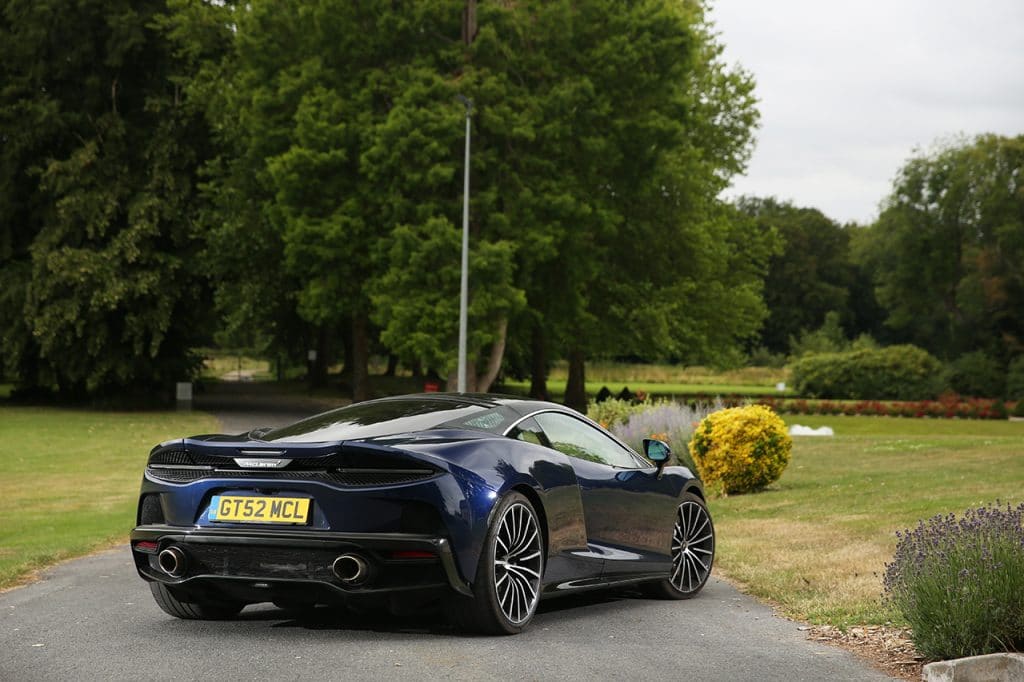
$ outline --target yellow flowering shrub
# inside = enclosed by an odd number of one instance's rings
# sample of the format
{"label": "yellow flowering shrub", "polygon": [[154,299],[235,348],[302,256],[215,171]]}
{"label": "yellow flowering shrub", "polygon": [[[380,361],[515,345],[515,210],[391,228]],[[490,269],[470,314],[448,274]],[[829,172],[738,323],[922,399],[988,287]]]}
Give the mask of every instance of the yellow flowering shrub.
{"label": "yellow flowering shrub", "polygon": [[779,479],[790,459],[792,443],[783,420],[770,409],[759,404],[717,411],[704,418],[695,431],[689,445],[689,450],[703,482],[712,489],[717,488],[728,494],[749,492],[759,490]]}

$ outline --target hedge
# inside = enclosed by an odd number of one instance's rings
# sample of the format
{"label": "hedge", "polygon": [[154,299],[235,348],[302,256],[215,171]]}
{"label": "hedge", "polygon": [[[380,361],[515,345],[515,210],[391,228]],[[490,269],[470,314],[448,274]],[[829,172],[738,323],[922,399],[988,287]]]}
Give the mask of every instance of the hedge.
{"label": "hedge", "polygon": [[792,377],[796,393],[807,397],[862,400],[923,400],[935,398],[946,388],[944,367],[941,362],[922,349],[908,344],[875,349],[864,349],[845,352],[810,355],[795,362],[792,367]]}

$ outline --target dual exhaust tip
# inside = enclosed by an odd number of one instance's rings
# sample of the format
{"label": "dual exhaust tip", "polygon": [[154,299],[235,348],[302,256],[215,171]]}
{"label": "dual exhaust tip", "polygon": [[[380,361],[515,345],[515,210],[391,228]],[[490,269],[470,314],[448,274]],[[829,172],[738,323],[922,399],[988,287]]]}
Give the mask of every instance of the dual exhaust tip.
{"label": "dual exhaust tip", "polygon": [[[343,583],[349,585],[358,585],[366,581],[370,573],[370,565],[361,555],[348,553],[339,556],[334,560],[331,566],[332,573]],[[161,570],[173,577],[180,578],[186,574],[188,567],[188,558],[182,549],[176,546],[170,546],[158,553],[158,564]]]}

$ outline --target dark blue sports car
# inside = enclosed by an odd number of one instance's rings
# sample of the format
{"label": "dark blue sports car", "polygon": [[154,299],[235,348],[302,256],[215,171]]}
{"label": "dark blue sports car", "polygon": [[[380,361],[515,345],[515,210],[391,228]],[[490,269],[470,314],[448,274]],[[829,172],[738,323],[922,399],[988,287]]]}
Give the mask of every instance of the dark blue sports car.
{"label": "dark blue sports car", "polygon": [[672,453],[660,440],[645,440],[646,459],[581,414],[556,404],[486,395],[426,394],[367,401],[318,415],[285,427],[239,435],[205,435],[164,443],[152,449],[143,480],[131,546],[137,568],[163,611],[180,618],[217,619],[234,617],[246,604],[270,601],[283,608],[299,610],[323,604],[392,608],[437,597],[462,627],[497,634],[518,632],[530,622],[540,598],[600,587],[636,584],[661,598],[686,599],[697,594],[710,576],[716,539],[700,483],[687,468],[666,465]]}

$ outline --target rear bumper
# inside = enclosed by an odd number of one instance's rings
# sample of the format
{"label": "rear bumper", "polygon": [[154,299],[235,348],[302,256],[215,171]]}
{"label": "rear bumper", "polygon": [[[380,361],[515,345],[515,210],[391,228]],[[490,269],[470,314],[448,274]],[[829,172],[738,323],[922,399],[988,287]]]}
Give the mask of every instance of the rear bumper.
{"label": "rear bumper", "polygon": [[[188,527],[161,525],[145,525],[134,528],[130,537],[133,557],[140,576],[147,580],[186,587],[233,584],[241,589],[268,590],[283,589],[294,590],[306,585],[342,598],[449,587],[460,594],[471,595],[471,590],[459,574],[450,543],[447,539],[425,535],[401,533],[339,533],[324,531]],[[355,554],[365,559],[370,568],[368,578],[358,584],[345,584],[330,570],[334,559],[342,554]],[[185,568],[177,577],[160,568],[158,553],[172,546],[182,551],[186,557]]]}

